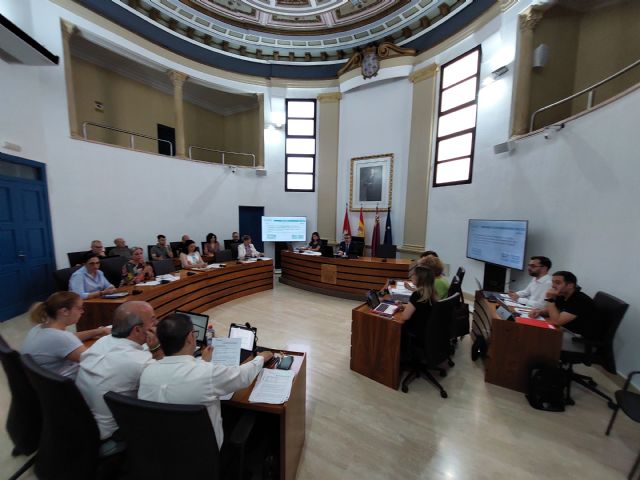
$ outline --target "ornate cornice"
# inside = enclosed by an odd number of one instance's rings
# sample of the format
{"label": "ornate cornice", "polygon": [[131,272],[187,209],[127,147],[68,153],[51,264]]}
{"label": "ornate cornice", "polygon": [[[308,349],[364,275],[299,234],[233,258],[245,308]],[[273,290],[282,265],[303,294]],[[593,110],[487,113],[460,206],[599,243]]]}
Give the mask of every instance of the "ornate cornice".
{"label": "ornate cornice", "polygon": [[381,61],[385,59],[406,56],[415,56],[417,50],[410,48],[406,48],[400,47],[389,42],[384,42],[378,45],[371,45],[362,50],[355,53],[350,59],[338,72],[338,77],[351,70],[362,67],[361,66],[366,53],[374,53],[378,60]]}
{"label": "ornate cornice", "polygon": [[516,4],[518,0],[499,0],[500,8],[502,12],[504,12],[511,8],[512,6]]}
{"label": "ornate cornice", "polygon": [[169,70],[167,73],[174,87],[182,87],[184,83],[189,77],[185,74],[181,72],[173,70]]}
{"label": "ornate cornice", "polygon": [[519,15],[519,27],[521,31],[533,31],[542,19],[546,10],[547,9],[537,6],[531,6]]}
{"label": "ornate cornice", "polygon": [[327,93],[319,94],[317,97],[317,101],[320,103],[337,103],[341,100],[342,96],[342,94],[338,92],[334,92],[336,93]]}
{"label": "ornate cornice", "polygon": [[434,63],[411,73],[409,76],[409,80],[414,84],[435,76],[440,66]]}

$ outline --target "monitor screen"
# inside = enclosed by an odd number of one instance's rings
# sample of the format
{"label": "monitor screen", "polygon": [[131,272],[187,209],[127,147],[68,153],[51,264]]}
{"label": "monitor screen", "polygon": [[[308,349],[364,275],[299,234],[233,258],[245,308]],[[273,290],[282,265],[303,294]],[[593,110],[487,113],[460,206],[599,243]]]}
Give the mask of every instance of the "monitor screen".
{"label": "monitor screen", "polygon": [[467,257],[473,259],[486,262],[505,267],[522,270],[524,266],[528,221],[524,220],[486,220],[470,219],[468,224]]}
{"label": "monitor screen", "polygon": [[279,241],[286,242],[299,241],[301,242],[306,241],[306,232],[307,228],[306,221],[306,217],[270,217],[262,216],[262,241]]}
{"label": "monitor screen", "polygon": [[176,310],[174,313],[187,315],[191,319],[193,326],[194,332],[196,332],[196,340],[198,344],[202,344],[206,343],[206,334],[209,321],[209,316],[207,315],[184,311]]}

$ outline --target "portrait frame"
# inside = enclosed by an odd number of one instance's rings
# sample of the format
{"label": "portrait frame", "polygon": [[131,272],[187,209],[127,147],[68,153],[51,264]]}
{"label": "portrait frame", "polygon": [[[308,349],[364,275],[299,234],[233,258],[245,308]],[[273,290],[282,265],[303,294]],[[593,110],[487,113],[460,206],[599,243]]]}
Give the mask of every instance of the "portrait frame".
{"label": "portrait frame", "polygon": [[387,211],[391,208],[392,197],[393,165],[394,153],[382,154],[351,158],[349,207],[350,211],[357,211],[361,209],[368,212],[375,211],[377,206],[380,211]]}

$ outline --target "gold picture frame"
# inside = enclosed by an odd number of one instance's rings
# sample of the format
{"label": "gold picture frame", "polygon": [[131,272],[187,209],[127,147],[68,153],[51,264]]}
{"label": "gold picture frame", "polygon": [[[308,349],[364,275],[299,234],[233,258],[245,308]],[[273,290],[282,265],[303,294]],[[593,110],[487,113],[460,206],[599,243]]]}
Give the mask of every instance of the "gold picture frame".
{"label": "gold picture frame", "polygon": [[383,154],[352,158],[350,172],[350,186],[349,207],[350,211],[357,211],[361,209],[368,212],[373,211],[378,207],[378,211],[387,211],[391,208],[392,198],[393,166],[394,153]]}

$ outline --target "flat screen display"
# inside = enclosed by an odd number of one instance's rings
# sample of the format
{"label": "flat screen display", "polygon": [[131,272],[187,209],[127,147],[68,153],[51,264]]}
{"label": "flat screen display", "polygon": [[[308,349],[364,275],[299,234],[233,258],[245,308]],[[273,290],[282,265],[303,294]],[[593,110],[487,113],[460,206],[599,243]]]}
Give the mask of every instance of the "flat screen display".
{"label": "flat screen display", "polygon": [[301,242],[306,241],[306,236],[307,224],[306,217],[272,217],[262,216],[262,241]]}
{"label": "flat screen display", "polygon": [[528,221],[524,220],[488,220],[470,219],[468,224],[467,257],[473,259],[486,262],[505,267],[522,270],[524,266]]}

